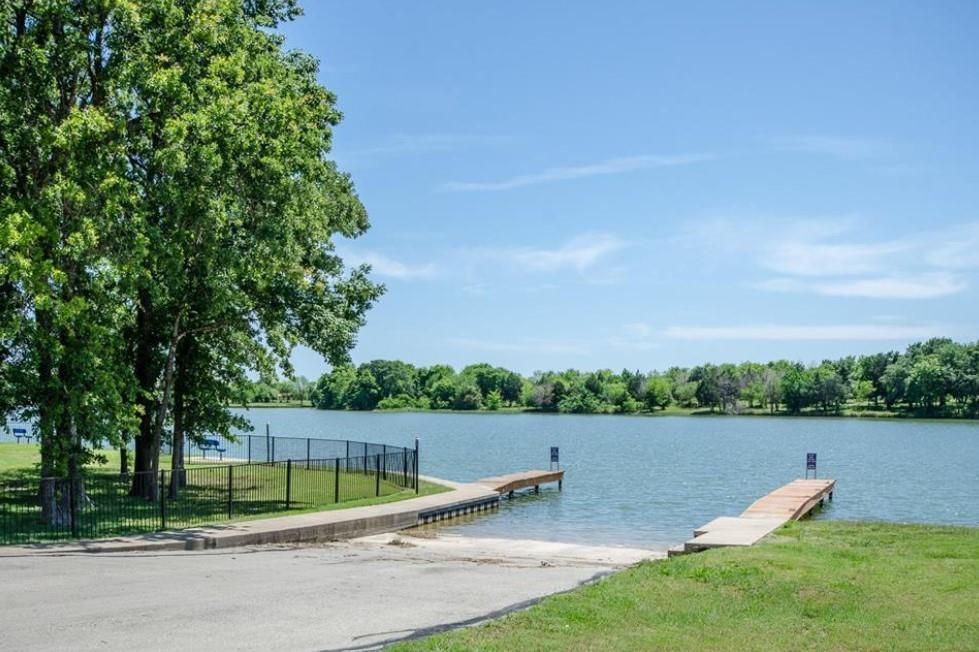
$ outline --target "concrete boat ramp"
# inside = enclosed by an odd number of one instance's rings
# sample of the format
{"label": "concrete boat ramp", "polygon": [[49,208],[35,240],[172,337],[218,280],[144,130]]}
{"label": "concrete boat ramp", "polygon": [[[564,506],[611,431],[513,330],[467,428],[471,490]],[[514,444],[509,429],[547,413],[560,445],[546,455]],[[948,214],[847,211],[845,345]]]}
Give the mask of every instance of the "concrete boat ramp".
{"label": "concrete boat ramp", "polygon": [[396,531],[460,516],[497,508],[502,495],[524,488],[539,490],[540,484],[563,481],[563,471],[541,471],[537,470],[489,478],[472,483],[459,483],[436,478],[422,477],[427,481],[449,487],[449,491],[388,503],[325,511],[281,515],[268,518],[189,528],[182,530],[96,540],[0,547],[0,557],[51,553],[58,554],[84,552],[99,553],[153,551],[205,550],[269,544],[289,544],[343,540]]}
{"label": "concrete boat ramp", "polygon": [[684,543],[669,550],[670,556],[695,552],[718,547],[751,546],[789,521],[802,518],[827,499],[832,500],[836,480],[824,479],[798,479],[779,488],[756,501],[738,517],[719,517],[694,530],[694,537]]}

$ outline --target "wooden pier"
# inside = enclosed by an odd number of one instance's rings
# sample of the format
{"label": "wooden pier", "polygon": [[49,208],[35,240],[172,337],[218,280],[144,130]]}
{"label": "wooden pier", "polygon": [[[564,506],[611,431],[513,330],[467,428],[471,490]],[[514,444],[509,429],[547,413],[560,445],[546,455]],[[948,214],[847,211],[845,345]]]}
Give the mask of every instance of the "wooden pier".
{"label": "wooden pier", "polygon": [[[469,484],[451,483],[459,487],[476,490],[478,495],[464,500],[447,504],[442,504],[419,513],[418,524],[427,524],[498,507],[501,496],[505,493],[512,498],[516,490],[532,488],[539,493],[540,485],[557,481],[559,489],[562,488],[564,471],[560,470],[553,471],[533,470],[523,472],[487,478]],[[438,480],[447,485],[447,481]]]}
{"label": "wooden pier", "polygon": [[558,488],[562,489],[564,470],[532,470],[530,471],[522,472],[487,478],[480,480],[475,483],[486,487],[501,494],[507,493],[511,498],[516,490],[533,487],[535,492],[539,492],[540,485],[554,482],[558,482]]}
{"label": "wooden pier", "polygon": [[779,488],[756,501],[738,517],[720,517],[695,530],[693,538],[669,551],[671,556],[705,550],[709,548],[752,545],[788,521],[801,519],[827,499],[832,500],[836,480],[822,479],[798,479]]}

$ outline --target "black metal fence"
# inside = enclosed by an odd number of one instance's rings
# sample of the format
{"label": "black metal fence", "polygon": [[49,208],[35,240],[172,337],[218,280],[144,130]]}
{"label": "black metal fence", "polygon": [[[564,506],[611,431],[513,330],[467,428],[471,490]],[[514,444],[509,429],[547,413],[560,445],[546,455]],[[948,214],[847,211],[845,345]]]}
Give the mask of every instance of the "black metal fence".
{"label": "black metal fence", "polygon": [[[132,495],[132,486],[153,484],[145,474],[86,473],[80,480],[23,477],[12,481],[0,481],[0,544],[26,543],[135,534],[221,522],[289,510],[327,509],[334,504],[383,496],[419,488],[417,449],[339,440],[312,440],[300,440],[310,453],[297,459],[252,462],[229,456],[227,464],[214,466],[185,462],[184,469],[160,471],[154,478],[157,489],[152,500]],[[312,457],[313,443],[322,441],[336,452],[351,445],[364,455]],[[267,438],[278,441],[274,447],[292,452],[293,443],[282,443],[282,438]],[[209,448],[201,454],[189,454],[188,459],[202,459],[218,452]]]}
{"label": "black metal fence", "polygon": [[[217,435],[193,441],[184,440],[184,459],[188,462],[198,461],[271,462],[290,460],[297,461],[363,457],[382,455],[401,449],[400,447],[350,440],[287,437],[264,435],[241,435],[232,440]],[[172,453],[169,442],[163,442],[162,451],[166,456]]]}

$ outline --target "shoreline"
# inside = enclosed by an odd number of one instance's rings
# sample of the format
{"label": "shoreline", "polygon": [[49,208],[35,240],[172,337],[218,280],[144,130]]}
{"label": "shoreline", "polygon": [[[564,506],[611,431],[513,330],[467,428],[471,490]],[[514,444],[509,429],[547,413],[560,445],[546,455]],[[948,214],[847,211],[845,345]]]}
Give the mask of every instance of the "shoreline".
{"label": "shoreline", "polygon": [[333,412],[367,414],[389,414],[408,413],[433,414],[575,416],[650,418],[671,417],[718,418],[750,417],[794,419],[857,419],[920,422],[952,422],[979,423],[979,417],[955,416],[919,416],[911,414],[865,412],[851,413],[803,413],[795,414],[784,412],[772,413],[755,409],[738,413],[714,412],[697,408],[669,408],[665,410],[653,412],[646,411],[633,413],[571,413],[522,407],[509,407],[496,410],[480,409],[471,410],[406,408],[363,410],[323,409],[311,405],[263,404],[242,404],[227,406],[233,409],[311,409],[326,412]]}

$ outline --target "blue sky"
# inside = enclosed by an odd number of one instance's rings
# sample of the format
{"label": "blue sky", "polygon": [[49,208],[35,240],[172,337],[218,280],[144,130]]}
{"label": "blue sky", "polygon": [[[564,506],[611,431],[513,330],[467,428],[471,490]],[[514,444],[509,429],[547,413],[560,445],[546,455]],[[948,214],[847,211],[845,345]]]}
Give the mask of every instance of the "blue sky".
{"label": "blue sky", "polygon": [[[346,118],[336,131],[334,157],[352,175],[373,222],[367,236],[337,244],[350,262],[369,262],[389,291],[371,312],[353,355],[356,363],[383,356],[422,364],[488,361],[524,372],[553,368],[661,369],[676,364],[787,358],[808,362],[845,354],[898,348],[934,334],[975,340],[979,317],[979,4],[971,2],[672,3],[624,2],[341,2],[306,0],[306,15],[285,28],[288,46],[311,52],[321,60],[321,81],[337,94]],[[300,350],[294,359],[299,372],[313,377],[326,368],[316,355]]]}

